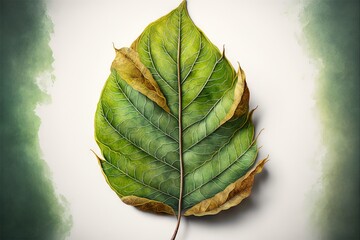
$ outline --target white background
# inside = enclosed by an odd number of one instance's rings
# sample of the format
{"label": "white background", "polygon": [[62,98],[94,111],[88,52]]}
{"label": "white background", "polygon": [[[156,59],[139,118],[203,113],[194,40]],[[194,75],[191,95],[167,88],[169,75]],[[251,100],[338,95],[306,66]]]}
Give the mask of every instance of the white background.
{"label": "white background", "polygon": [[[220,48],[225,44],[227,56],[235,67],[238,60],[246,73],[251,95],[251,107],[259,106],[254,116],[257,130],[264,129],[258,141],[261,148],[260,157],[271,155],[264,172],[257,176],[251,197],[236,207],[216,216],[197,218],[183,218],[177,239],[205,239],[209,240],[228,239],[256,240],[261,239],[281,240],[294,239],[318,239],[317,232],[312,229],[316,196],[319,186],[320,173],[319,162],[324,151],[320,141],[320,135],[314,98],[316,69],[306,54],[299,19],[302,4],[296,1],[245,1],[225,0],[221,1],[188,0],[189,13],[197,26],[202,29],[211,41]],[[47,13],[55,25],[50,44],[54,55],[54,69],[55,81],[51,80],[50,72],[39,76],[39,86],[51,95],[51,102],[38,106],[37,111],[42,121],[39,135],[44,158],[49,165],[57,192],[67,199],[73,219],[73,226],[68,239],[76,240],[147,239],[169,239],[176,224],[174,217],[144,213],[122,203],[105,181],[91,149],[99,153],[94,137],[93,121],[97,102],[106,79],[114,56],[112,41],[118,47],[129,46],[149,23],[166,14],[181,3],[177,0],[91,0],[49,0]]]}

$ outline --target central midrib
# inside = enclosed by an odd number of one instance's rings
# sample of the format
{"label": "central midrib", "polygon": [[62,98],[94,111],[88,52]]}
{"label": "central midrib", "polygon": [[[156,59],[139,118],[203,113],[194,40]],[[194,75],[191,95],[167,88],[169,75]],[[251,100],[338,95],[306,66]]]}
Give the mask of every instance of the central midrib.
{"label": "central midrib", "polygon": [[178,119],[179,139],[179,157],[180,175],[179,200],[178,204],[177,217],[177,224],[175,230],[171,239],[175,239],[179,228],[181,218],[182,210],[182,202],[183,188],[184,182],[183,184],[184,177],[183,179],[184,174],[183,163],[183,156],[182,125],[182,97],[181,76],[181,70],[180,66],[181,60],[180,55],[181,57],[181,20],[182,10],[181,8],[178,12],[179,16],[178,27],[178,36],[177,57],[177,71],[178,93],[178,115],[179,121]]}

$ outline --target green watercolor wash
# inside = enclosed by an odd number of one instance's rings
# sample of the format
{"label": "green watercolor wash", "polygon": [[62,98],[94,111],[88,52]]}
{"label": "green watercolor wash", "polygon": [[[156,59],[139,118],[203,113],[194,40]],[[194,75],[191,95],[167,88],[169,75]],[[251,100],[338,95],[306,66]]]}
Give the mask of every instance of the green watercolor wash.
{"label": "green watercolor wash", "polygon": [[35,78],[45,71],[51,71],[53,59],[51,50],[48,44],[52,27],[51,21],[47,18],[45,4],[41,1],[11,1],[1,0],[0,11],[1,22],[0,49],[0,70],[1,77],[0,82],[1,99],[0,132],[1,139],[0,144],[1,159],[0,178],[1,189],[0,200],[0,239],[32,239],[36,240],[63,239],[67,236],[71,227],[71,217],[66,206],[66,200],[56,195],[51,179],[51,175],[47,165],[41,157],[38,134],[40,119],[35,113],[35,109],[38,104],[49,97],[38,88]]}
{"label": "green watercolor wash", "polygon": [[359,230],[359,204],[360,186],[359,171],[360,153],[359,148],[360,144],[359,137],[360,129],[359,125],[360,117],[359,95],[360,76],[359,71],[360,67],[359,36],[359,1],[335,1],[326,0],[322,1],[309,1],[302,14],[304,30],[308,43],[308,49],[314,59],[319,60],[320,72],[317,81],[317,92],[316,99],[322,122],[322,138],[327,150],[326,154],[322,161],[322,179],[323,189],[314,214],[315,222],[320,226],[323,239],[360,239]]}

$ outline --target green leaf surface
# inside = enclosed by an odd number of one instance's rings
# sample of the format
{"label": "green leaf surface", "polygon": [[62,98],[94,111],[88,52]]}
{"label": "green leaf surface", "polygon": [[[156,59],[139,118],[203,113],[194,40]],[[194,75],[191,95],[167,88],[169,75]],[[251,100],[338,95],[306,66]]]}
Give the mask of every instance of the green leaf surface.
{"label": "green leaf surface", "polygon": [[[102,92],[95,116],[95,137],[104,159],[98,159],[105,177],[111,187],[124,202],[147,210],[172,214],[188,210],[210,199],[211,209],[217,209],[235,197],[230,194],[221,194],[238,180],[245,181],[248,175],[253,177],[250,173],[261,171],[262,166],[256,169],[250,170],[256,158],[258,150],[254,135],[254,126],[251,120],[252,113],[248,109],[249,94],[245,80],[245,73],[239,68],[237,72],[225,57],[195,25],[190,18],[184,1],[178,8],[148,26],[130,48],[116,49],[116,57],[112,65],[111,73]],[[206,215],[205,211],[198,215]]]}

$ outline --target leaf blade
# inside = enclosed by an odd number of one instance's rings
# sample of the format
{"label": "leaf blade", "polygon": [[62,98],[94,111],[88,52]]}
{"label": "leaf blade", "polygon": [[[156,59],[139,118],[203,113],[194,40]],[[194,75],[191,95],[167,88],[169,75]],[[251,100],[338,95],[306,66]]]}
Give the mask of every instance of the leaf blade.
{"label": "leaf blade", "polygon": [[[100,99],[95,122],[96,139],[102,151],[105,161],[102,168],[110,185],[126,203],[139,206],[144,210],[152,209],[156,212],[179,213],[178,219],[183,208],[187,211],[219,195],[248,173],[256,158],[258,150],[254,136],[254,128],[249,111],[249,93],[244,72],[241,68],[236,72],[225,56],[224,52],[220,52],[196,26],[190,18],[185,1],[180,6],[158,20],[150,24],[129,48],[120,49],[112,65],[112,73]],[[211,214],[215,211],[227,209],[231,204],[223,204],[215,209],[207,210],[199,214]],[[121,172],[126,175],[125,180],[119,180]],[[231,198],[231,203],[238,202]]]}

